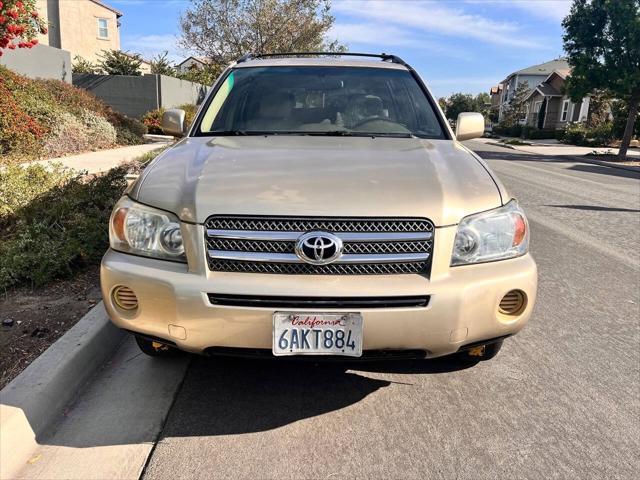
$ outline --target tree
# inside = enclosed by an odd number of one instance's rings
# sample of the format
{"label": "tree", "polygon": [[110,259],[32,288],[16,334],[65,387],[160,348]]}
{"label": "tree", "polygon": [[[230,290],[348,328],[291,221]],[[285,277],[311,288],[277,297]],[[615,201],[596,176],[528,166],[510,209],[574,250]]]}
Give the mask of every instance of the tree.
{"label": "tree", "polygon": [[36,0],[0,0],[0,56],[2,56],[4,49],[27,48],[31,48],[38,43],[37,34],[47,34],[47,28],[45,22],[39,15],[36,8]]}
{"label": "tree", "polygon": [[195,66],[183,72],[177,72],[176,76],[181,79],[209,86],[213,84],[220,73],[221,69],[214,65],[206,65],[201,68]]}
{"label": "tree", "polygon": [[165,51],[159,54],[158,54],[152,58],[150,63],[151,67],[151,74],[158,74],[170,76],[176,76],[176,71],[168,59],[168,51]]}
{"label": "tree", "polygon": [[472,94],[454,93],[446,100],[446,117],[451,120],[456,121],[459,113],[475,111],[476,104]]}
{"label": "tree", "polygon": [[91,74],[95,73],[99,70],[98,66],[80,56],[81,55],[76,55],[73,62],[72,67],[72,73],[76,74],[87,73]]}
{"label": "tree", "polygon": [[140,66],[142,61],[138,54],[133,54],[116,50],[102,50],[102,54],[98,56],[102,59],[98,62],[98,66],[105,74],[112,75],[124,75],[139,76],[141,75]]}
{"label": "tree", "polygon": [[530,92],[527,82],[520,82],[517,86],[506,108],[503,113],[503,123],[508,126],[518,125],[525,117],[525,101]]}
{"label": "tree", "polygon": [[265,53],[319,51],[341,52],[347,49],[335,40],[328,42],[325,36],[335,20],[330,11],[330,0],[192,0],[192,4],[181,17],[180,21],[182,36],[179,42],[185,49],[197,52],[211,61],[211,68],[218,73],[228,64],[247,53]]}
{"label": "tree", "polygon": [[569,14],[562,23],[564,29],[563,42],[572,71],[566,85],[573,102],[577,102],[594,89],[607,89],[617,98],[628,104],[628,115],[618,157],[624,160],[630,143],[640,104],[640,0],[575,0]]}

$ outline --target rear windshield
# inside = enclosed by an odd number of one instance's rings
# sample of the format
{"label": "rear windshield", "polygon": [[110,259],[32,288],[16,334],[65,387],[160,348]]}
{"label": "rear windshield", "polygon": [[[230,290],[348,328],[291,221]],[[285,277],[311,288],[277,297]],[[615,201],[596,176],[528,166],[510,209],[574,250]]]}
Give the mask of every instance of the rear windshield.
{"label": "rear windshield", "polygon": [[232,69],[201,115],[197,135],[304,134],[347,136],[378,136],[446,138],[433,108],[425,94],[409,71],[392,69],[353,67],[252,67]]}

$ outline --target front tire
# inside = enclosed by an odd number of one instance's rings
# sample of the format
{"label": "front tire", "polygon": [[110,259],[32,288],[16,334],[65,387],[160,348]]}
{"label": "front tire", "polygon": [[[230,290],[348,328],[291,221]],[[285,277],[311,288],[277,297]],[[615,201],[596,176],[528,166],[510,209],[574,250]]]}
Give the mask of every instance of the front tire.
{"label": "front tire", "polygon": [[135,338],[137,344],[141,351],[147,355],[154,357],[175,357],[180,355],[181,351],[176,348],[167,345],[136,335]]}

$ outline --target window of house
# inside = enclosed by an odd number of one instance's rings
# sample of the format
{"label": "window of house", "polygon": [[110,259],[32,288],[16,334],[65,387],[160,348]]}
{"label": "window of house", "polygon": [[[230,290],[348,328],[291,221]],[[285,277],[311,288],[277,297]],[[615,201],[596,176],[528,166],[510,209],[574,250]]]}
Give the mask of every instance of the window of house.
{"label": "window of house", "polygon": [[561,116],[561,121],[566,121],[568,117],[569,114],[570,100],[564,100],[562,105]]}
{"label": "window of house", "polygon": [[105,39],[109,38],[108,31],[108,23],[107,19],[99,18],[98,21],[98,37],[101,38]]}

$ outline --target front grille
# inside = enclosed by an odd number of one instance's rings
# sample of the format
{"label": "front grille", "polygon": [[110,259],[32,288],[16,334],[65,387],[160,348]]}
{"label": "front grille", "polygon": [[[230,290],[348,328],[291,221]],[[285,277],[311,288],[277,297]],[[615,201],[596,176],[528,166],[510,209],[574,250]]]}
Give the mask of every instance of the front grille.
{"label": "front grille", "polygon": [[332,232],[412,232],[433,231],[433,226],[431,222],[425,219],[339,219],[271,217],[237,217],[213,216],[206,220],[205,225],[206,229],[230,230],[275,231],[296,231],[303,232],[317,230]]}
{"label": "front grille", "polygon": [[[345,219],[269,217],[240,217],[212,216],[205,223],[205,243],[207,247],[209,268],[213,271],[299,275],[358,275],[429,274],[433,249],[434,226],[428,219],[387,219],[353,218]],[[343,241],[342,255],[332,263],[325,265],[316,265],[305,262],[296,255],[297,238],[310,231],[332,233]]]}

